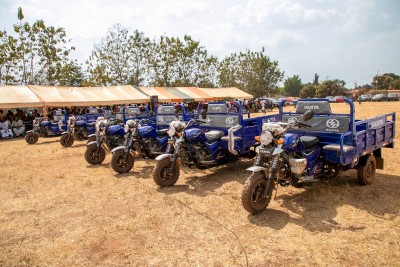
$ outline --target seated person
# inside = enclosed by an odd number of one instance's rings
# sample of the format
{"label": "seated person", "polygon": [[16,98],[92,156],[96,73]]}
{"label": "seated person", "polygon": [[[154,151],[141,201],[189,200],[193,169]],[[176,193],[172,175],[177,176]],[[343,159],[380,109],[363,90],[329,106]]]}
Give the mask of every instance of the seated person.
{"label": "seated person", "polygon": [[0,122],[0,137],[3,138],[12,138],[13,136],[13,134],[11,128],[12,128],[10,123],[8,119],[5,116]]}
{"label": "seated person", "polygon": [[21,119],[17,116],[15,116],[13,121],[12,124],[12,129],[16,137],[23,136],[25,131],[25,128],[23,123]]}

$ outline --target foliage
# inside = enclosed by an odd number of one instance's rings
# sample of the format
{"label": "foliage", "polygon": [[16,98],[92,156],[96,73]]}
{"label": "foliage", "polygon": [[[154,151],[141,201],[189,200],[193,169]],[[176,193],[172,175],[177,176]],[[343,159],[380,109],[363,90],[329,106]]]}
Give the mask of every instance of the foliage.
{"label": "foliage", "polygon": [[290,96],[299,96],[301,90],[303,86],[303,85],[299,76],[297,75],[292,76],[294,77],[290,77],[285,80],[284,85],[284,89],[285,95]]}
{"label": "foliage", "polygon": [[222,60],[218,68],[219,74],[218,78],[220,87],[230,87],[232,86],[237,87],[251,94],[255,97],[259,97],[270,94],[277,90],[277,84],[283,79],[284,73],[278,69],[278,61],[271,61],[265,54],[264,47],[261,51],[255,52],[248,50],[238,53],[233,53]]}
{"label": "foliage", "polygon": [[299,94],[300,98],[311,98],[315,97],[317,88],[317,86],[312,83],[308,83],[304,85],[303,86]]}
{"label": "foliage", "polygon": [[64,77],[66,65],[71,64],[69,58],[70,52],[75,49],[67,44],[71,41],[66,38],[65,29],[51,26],[46,26],[42,20],[37,20],[31,26],[28,22],[24,22],[24,17],[22,8],[18,8],[17,17],[19,22],[13,25],[18,38],[10,37],[4,30],[0,35],[0,83],[9,84],[35,84],[58,85]]}
{"label": "foliage", "polygon": [[399,84],[400,86],[400,76],[393,73],[385,73],[381,75],[377,75],[373,77],[372,85],[375,89],[380,90],[399,89],[400,89]]}
{"label": "foliage", "polygon": [[323,81],[320,85],[317,86],[316,93],[316,97],[321,97],[323,98],[327,96],[333,96],[342,95],[344,94],[344,90],[345,82],[342,80],[334,79],[336,80],[327,80]]}
{"label": "foliage", "polygon": [[319,85],[319,76],[316,72],[314,76],[313,83],[315,85]]}

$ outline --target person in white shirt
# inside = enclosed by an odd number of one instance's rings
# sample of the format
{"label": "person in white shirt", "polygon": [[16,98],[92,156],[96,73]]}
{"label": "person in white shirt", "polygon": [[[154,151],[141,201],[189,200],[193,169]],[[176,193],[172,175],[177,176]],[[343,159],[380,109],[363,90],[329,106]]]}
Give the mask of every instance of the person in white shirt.
{"label": "person in white shirt", "polygon": [[5,116],[0,122],[0,137],[3,138],[12,138],[13,136],[12,130],[11,129],[11,125],[7,118]]}
{"label": "person in white shirt", "polygon": [[25,129],[24,125],[21,119],[17,116],[15,116],[13,121],[12,124],[12,128],[14,133],[16,137],[24,135]]}

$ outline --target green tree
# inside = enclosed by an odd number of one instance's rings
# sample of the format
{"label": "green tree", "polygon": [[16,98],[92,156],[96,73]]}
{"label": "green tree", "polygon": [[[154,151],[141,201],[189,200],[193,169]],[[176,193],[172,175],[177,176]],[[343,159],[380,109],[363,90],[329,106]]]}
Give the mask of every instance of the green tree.
{"label": "green tree", "polygon": [[108,32],[99,45],[96,45],[88,61],[87,61],[89,77],[90,82],[96,85],[117,85],[128,84],[130,76],[129,66],[130,64],[130,60],[129,47],[130,49],[128,30],[119,24],[115,24]]}
{"label": "green tree", "polygon": [[319,76],[316,72],[314,76],[313,83],[315,85],[319,85]]}
{"label": "green tree", "polygon": [[83,71],[81,66],[75,61],[72,61],[67,64],[63,66],[62,72],[63,74],[60,80],[60,85],[63,86],[70,86],[79,87],[84,85],[85,79]]}
{"label": "green tree", "polygon": [[342,80],[334,79],[336,80],[327,80],[323,81],[320,85],[317,86],[316,95],[316,97],[320,97],[323,98],[327,96],[331,96],[342,95],[344,94],[344,90],[345,82]]}
{"label": "green tree", "polygon": [[224,58],[220,64],[218,69],[219,73],[219,85],[223,87],[228,87],[232,86],[237,87],[258,97],[273,93],[278,89],[277,85],[283,79],[284,73],[278,69],[278,61],[271,61],[265,54],[264,48],[258,52],[253,52],[247,49],[246,52],[234,53]]}
{"label": "green tree", "polygon": [[293,77],[290,77],[285,80],[284,85],[284,89],[285,95],[290,96],[299,96],[301,90],[303,86],[301,80],[298,75],[294,75]]}
{"label": "green tree", "polygon": [[390,83],[390,88],[388,89],[393,89],[397,90],[400,89],[400,78],[399,78],[392,80]]}
{"label": "green tree", "polygon": [[0,84],[14,84],[17,82],[16,75],[18,72],[16,66],[18,59],[17,44],[17,40],[12,37],[13,36],[8,36],[6,31],[0,31]]}
{"label": "green tree", "polygon": [[317,87],[314,83],[307,83],[309,84],[304,84],[300,92],[299,96],[302,98],[311,98],[315,97],[316,93]]}
{"label": "green tree", "polygon": [[17,33],[18,37],[16,45],[17,57],[16,65],[19,72],[17,76],[19,76],[18,83],[25,84],[39,84],[56,85],[60,84],[63,74],[62,69],[70,62],[69,58],[70,52],[75,48],[68,45],[70,41],[66,37],[66,33],[64,29],[51,26],[46,26],[42,20],[35,21],[32,25],[23,21],[24,17],[22,8],[18,8],[18,23],[13,25],[15,33]]}
{"label": "green tree", "polygon": [[395,80],[400,78],[400,76],[393,73],[385,73],[381,75],[377,75],[373,77],[372,86],[379,90],[388,90],[390,87],[391,83]]}

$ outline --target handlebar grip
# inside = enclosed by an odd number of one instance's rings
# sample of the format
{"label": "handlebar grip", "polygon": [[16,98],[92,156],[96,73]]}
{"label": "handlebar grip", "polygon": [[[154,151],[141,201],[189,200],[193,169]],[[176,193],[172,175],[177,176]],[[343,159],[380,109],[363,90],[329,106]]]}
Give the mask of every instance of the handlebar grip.
{"label": "handlebar grip", "polygon": [[300,122],[298,122],[298,126],[306,128],[312,128],[312,125],[310,125]]}

